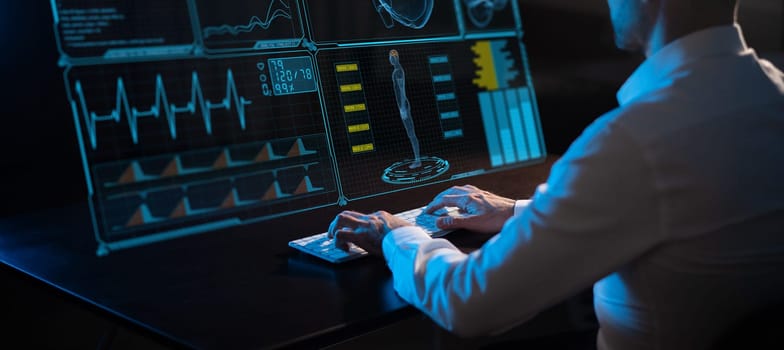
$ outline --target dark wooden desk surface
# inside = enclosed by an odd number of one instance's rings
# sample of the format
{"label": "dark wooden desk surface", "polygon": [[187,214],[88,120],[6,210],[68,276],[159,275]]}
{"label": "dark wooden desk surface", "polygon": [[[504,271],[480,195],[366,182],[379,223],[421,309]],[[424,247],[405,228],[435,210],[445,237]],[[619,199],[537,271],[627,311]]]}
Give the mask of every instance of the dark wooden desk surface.
{"label": "dark wooden desk surface", "polygon": [[[38,212],[0,221],[0,262],[49,285],[52,290],[67,294],[179,345],[198,348],[270,348],[301,342],[309,344],[326,344],[416,315],[418,311],[407,305],[393,290],[391,276],[382,259],[366,258],[339,265],[331,265],[287,247],[287,241],[324,230],[329,221],[342,208],[332,208],[304,213],[297,216],[241,226],[223,231],[198,235],[112,253],[98,258],[86,203],[65,208]],[[530,195],[537,184],[545,180],[553,158],[544,163],[497,174],[478,176],[464,181],[500,194],[522,198]],[[412,197],[426,202],[447,185],[407,191],[352,205],[351,209],[365,211],[384,209],[394,212],[413,207]],[[468,250],[479,246],[489,237],[458,231],[447,237]]]}

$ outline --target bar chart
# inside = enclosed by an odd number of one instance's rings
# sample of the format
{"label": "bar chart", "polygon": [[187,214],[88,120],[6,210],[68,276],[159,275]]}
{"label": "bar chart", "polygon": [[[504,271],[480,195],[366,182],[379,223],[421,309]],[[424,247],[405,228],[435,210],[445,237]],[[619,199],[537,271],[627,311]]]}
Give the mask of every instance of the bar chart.
{"label": "bar chart", "polygon": [[542,156],[542,139],[539,126],[536,121],[530,93],[527,87],[522,87],[482,92],[478,94],[489,154],[492,167],[496,167],[536,159]]}

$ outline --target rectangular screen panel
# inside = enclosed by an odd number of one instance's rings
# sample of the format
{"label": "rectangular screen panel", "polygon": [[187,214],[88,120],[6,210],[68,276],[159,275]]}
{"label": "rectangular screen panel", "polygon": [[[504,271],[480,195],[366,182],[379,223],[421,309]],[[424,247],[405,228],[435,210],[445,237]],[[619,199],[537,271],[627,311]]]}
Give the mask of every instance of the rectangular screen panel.
{"label": "rectangular screen panel", "polygon": [[147,57],[181,55],[191,53],[194,47],[194,37],[191,28],[191,18],[187,3],[183,1],[163,1],[147,0],[125,1],[113,0],[107,1],[85,0],[58,0],[52,2],[57,38],[62,53],[72,59]]}
{"label": "rectangular screen panel", "polygon": [[[194,232],[215,227],[216,223],[226,224],[248,217],[268,217],[335,203],[337,199],[336,189],[312,63],[312,57],[306,52],[207,60],[194,60],[74,67],[65,75],[72,92],[71,104],[83,143],[98,224],[103,239],[109,241],[162,232]],[[300,74],[293,89],[286,94],[276,94],[271,74],[291,75],[290,69]],[[270,63],[287,62],[280,67],[270,68]]]}
{"label": "rectangular screen panel", "polygon": [[207,51],[212,52],[224,52],[248,50],[278,49],[298,46],[303,38],[299,7],[298,2],[293,0],[263,0],[259,1],[233,0],[220,1],[196,0],[195,5],[199,27],[198,33]]}
{"label": "rectangular screen panel", "polygon": [[349,200],[367,197],[443,181],[540,159],[543,155],[541,133],[531,100],[520,45],[516,38],[379,46],[319,51],[317,56],[334,148],[344,197]]}

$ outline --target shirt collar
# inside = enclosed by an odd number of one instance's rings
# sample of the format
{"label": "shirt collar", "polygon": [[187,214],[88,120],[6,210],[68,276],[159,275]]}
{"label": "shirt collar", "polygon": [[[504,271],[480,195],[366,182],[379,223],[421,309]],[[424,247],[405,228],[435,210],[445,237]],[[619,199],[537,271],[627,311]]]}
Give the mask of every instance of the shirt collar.
{"label": "shirt collar", "polygon": [[741,29],[737,24],[731,25],[714,27],[695,32],[671,42],[644,61],[628,79],[617,93],[617,98],[620,105],[625,105],[637,98],[648,93],[672,84],[673,73],[688,63],[711,56],[734,55],[740,54],[750,50],[746,45]]}

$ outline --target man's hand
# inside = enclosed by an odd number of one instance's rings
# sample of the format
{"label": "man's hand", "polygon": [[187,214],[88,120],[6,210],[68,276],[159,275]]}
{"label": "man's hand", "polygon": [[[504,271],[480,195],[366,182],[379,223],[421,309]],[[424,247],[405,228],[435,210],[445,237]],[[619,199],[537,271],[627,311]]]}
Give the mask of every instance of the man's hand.
{"label": "man's hand", "polygon": [[464,215],[456,217],[447,216],[437,219],[437,226],[442,229],[463,229],[483,233],[496,233],[500,231],[507,220],[513,216],[515,201],[480,189],[471,185],[453,187],[437,195],[425,209],[426,213],[432,213],[444,207],[458,207]]}
{"label": "man's hand", "polygon": [[329,239],[335,239],[335,243],[340,249],[348,250],[348,243],[352,243],[375,255],[383,255],[382,248],[382,242],[384,238],[391,230],[405,226],[411,226],[412,224],[385,211],[380,211],[366,215],[361,213],[350,211],[343,211],[331,222],[328,232]]}

